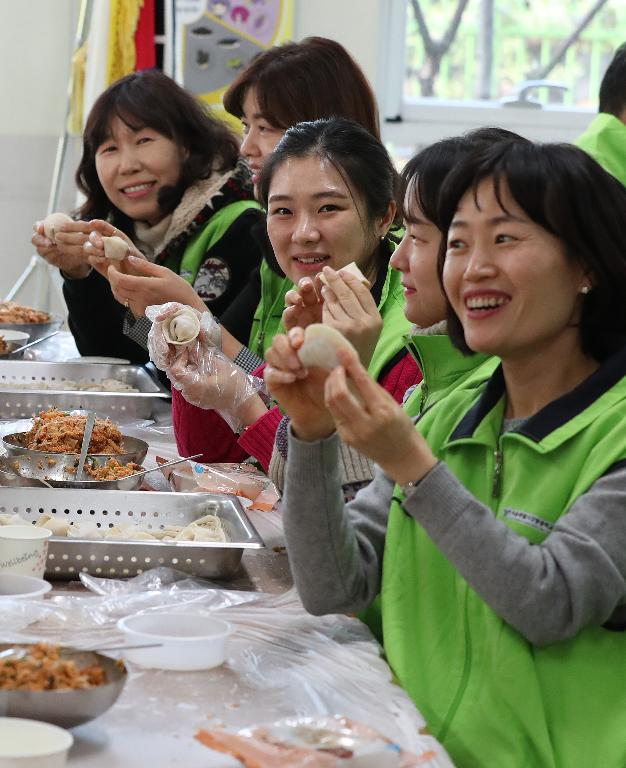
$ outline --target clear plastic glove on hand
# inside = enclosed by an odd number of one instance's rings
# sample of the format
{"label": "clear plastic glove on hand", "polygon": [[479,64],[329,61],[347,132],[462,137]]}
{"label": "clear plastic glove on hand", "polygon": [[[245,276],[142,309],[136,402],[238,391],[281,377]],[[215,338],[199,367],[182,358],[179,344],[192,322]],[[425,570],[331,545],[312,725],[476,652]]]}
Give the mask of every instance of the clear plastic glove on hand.
{"label": "clear plastic glove on hand", "polygon": [[166,373],[172,384],[189,403],[204,409],[215,409],[235,432],[250,421],[248,412],[256,403],[258,394],[265,391],[265,385],[262,379],[249,375],[229,359],[220,349],[220,327],[209,312],[200,313],[187,307],[200,318],[200,332],[194,340],[185,344],[172,344],[168,340],[167,324],[183,305],[173,302],[164,305],[148,307],[145,315],[154,322],[148,338],[148,347],[151,358],[155,365]]}
{"label": "clear plastic glove on hand", "polygon": [[[188,346],[202,346],[221,350],[221,330],[219,324],[208,310],[202,313],[195,309],[176,302],[169,302],[161,305],[153,305],[146,308],[145,315],[153,323],[148,338],[148,351],[155,366],[169,375],[169,369],[179,356],[188,355]],[[184,309],[193,314],[200,320],[200,331],[197,337],[187,344],[171,344],[169,340],[171,337],[169,331],[171,319]]]}

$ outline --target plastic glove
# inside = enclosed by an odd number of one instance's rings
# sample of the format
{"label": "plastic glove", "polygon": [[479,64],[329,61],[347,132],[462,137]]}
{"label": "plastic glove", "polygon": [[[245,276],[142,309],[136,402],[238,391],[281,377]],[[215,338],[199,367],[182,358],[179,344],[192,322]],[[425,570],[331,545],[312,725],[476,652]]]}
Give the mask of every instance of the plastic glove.
{"label": "plastic glove", "polygon": [[196,347],[188,346],[186,355],[179,355],[167,373],[173,387],[180,391],[184,398],[191,404],[207,410],[212,409],[218,412],[234,432],[239,432],[242,427],[256,420],[255,409],[260,402],[259,393],[265,391],[265,384],[262,379],[248,374],[216,348]]}
{"label": "plastic glove", "polygon": [[185,305],[175,302],[169,302],[161,305],[153,305],[146,308],[145,315],[153,323],[148,338],[148,351],[155,366],[169,375],[169,369],[176,359],[182,355],[186,356],[189,347],[200,347],[221,349],[221,328],[209,311],[201,313],[195,309],[189,308],[200,318],[200,332],[197,338],[187,345],[175,345],[169,344],[164,333],[165,322],[169,319]]}
{"label": "plastic glove", "polygon": [[250,412],[259,392],[266,390],[262,379],[251,376],[233,363],[220,349],[221,336],[220,327],[209,312],[200,313],[194,310],[200,318],[200,333],[196,339],[186,345],[174,345],[168,343],[164,334],[164,323],[184,305],[173,302],[164,305],[148,307],[145,315],[154,322],[148,338],[148,347],[151,358],[155,365],[166,373],[172,384],[188,402],[204,409],[215,409],[235,432],[250,421]]}

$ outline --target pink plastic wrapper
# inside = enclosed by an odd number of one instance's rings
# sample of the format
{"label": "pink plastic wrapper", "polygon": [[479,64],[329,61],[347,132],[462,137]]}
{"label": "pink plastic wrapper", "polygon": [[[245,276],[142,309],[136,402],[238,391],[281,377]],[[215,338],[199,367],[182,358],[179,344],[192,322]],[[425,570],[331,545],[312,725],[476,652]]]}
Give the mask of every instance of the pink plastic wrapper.
{"label": "pink plastic wrapper", "polygon": [[332,717],[294,718],[240,730],[235,733],[224,730],[200,730],[195,736],[200,742],[214,750],[231,755],[240,761],[247,768],[444,768],[452,765],[439,745],[431,737],[423,736],[423,751],[419,754],[408,752],[373,729],[341,716]]}

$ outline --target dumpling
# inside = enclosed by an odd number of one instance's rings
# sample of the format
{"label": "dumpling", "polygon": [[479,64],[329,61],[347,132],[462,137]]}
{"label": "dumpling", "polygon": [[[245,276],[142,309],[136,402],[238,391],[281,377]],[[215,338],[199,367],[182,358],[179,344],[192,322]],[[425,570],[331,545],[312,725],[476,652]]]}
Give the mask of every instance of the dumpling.
{"label": "dumpling", "polygon": [[305,329],[303,346],[298,350],[298,356],[302,364],[306,367],[319,367],[331,370],[340,364],[336,354],[339,349],[351,349],[356,352],[351,342],[335,329],[329,326],[321,324],[311,324]]}
{"label": "dumpling", "polygon": [[[343,267],[338,270],[339,273],[351,273],[356,277],[368,288],[370,288],[370,282],[364,275],[356,263],[354,261]],[[323,272],[320,272],[319,276],[321,281],[324,285],[328,284]]]}
{"label": "dumpling", "polygon": [[29,522],[17,514],[0,514],[0,525],[28,525]]}
{"label": "dumpling", "polygon": [[56,212],[48,215],[43,221],[44,232],[46,236],[52,243],[56,243],[55,234],[56,232],[63,224],[72,222],[71,217],[64,213],[60,212]]}
{"label": "dumpling", "polygon": [[178,345],[188,344],[197,338],[200,331],[200,320],[196,311],[190,307],[182,307],[172,316],[164,321],[164,326],[163,330],[166,341],[171,344]]}
{"label": "dumpling", "polygon": [[52,531],[53,535],[59,537],[66,537],[70,528],[70,524],[68,520],[63,519],[43,513],[37,522],[35,527],[47,528]]}
{"label": "dumpling", "polygon": [[105,257],[112,261],[121,262],[127,255],[129,251],[129,244],[119,236],[112,236],[110,237],[102,237],[104,249]]}

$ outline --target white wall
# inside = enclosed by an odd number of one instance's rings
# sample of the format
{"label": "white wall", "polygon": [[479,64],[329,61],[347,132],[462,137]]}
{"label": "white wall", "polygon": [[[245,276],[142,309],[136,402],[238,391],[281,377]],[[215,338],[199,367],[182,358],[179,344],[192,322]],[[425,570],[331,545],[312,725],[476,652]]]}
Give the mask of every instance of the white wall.
{"label": "white wall", "polygon": [[0,297],[4,296],[28,264],[33,250],[30,241],[33,222],[45,215],[53,170],[57,138],[63,127],[70,60],[72,53],[79,0],[0,0],[0,168],[0,221],[4,230],[0,250]]}

